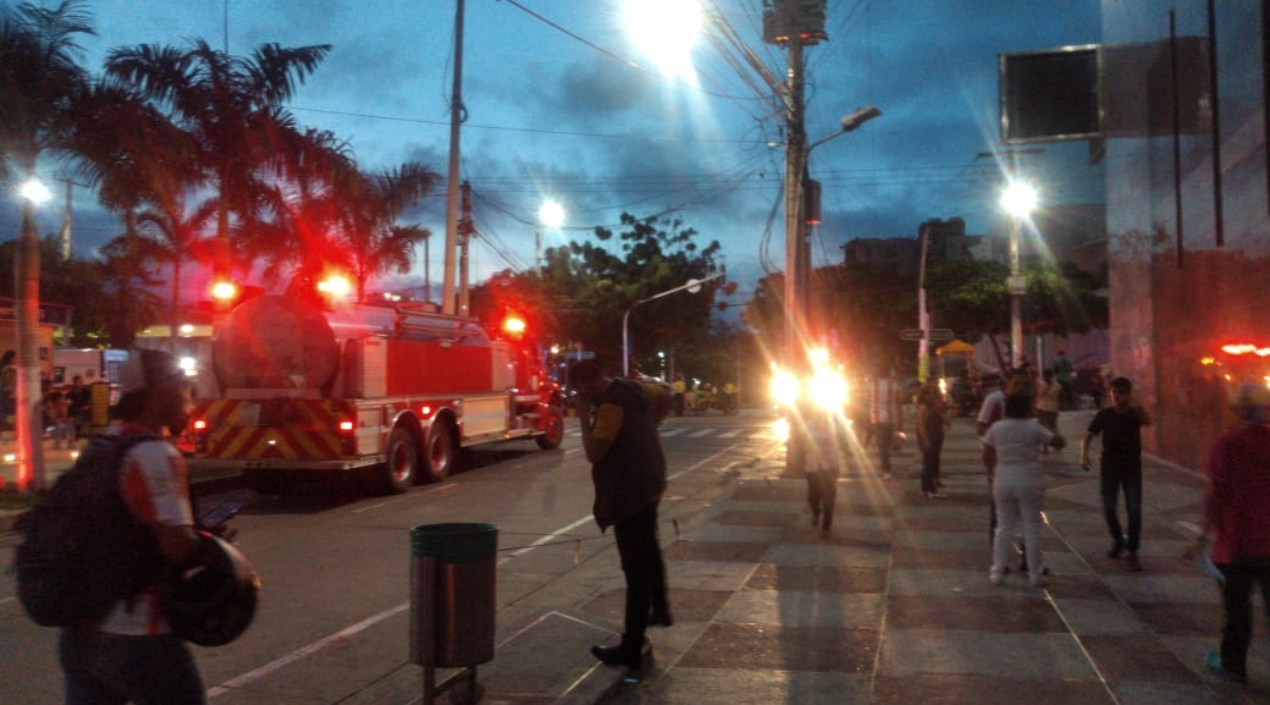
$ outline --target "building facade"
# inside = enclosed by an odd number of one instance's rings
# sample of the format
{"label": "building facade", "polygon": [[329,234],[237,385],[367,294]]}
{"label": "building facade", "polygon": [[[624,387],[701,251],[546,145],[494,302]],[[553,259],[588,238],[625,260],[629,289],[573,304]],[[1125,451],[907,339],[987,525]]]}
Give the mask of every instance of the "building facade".
{"label": "building facade", "polygon": [[1270,382],[1270,216],[1270,171],[1267,167],[1267,91],[1270,0],[1215,2],[1211,0],[1102,0],[1103,46],[1131,51],[1135,60],[1103,73],[1103,95],[1139,96],[1137,109],[1123,113],[1105,141],[1111,363],[1134,382],[1140,399],[1158,420],[1148,441],[1154,453],[1188,467],[1202,468],[1209,443],[1231,419],[1225,409],[1230,381]]}

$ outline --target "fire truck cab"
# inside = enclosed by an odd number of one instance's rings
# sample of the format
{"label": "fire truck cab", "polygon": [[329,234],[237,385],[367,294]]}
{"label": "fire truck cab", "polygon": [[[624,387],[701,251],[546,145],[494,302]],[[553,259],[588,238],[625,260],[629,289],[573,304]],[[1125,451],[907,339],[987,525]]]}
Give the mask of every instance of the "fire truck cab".
{"label": "fire truck cab", "polygon": [[359,477],[376,493],[401,493],[419,480],[441,480],[456,468],[462,448],[498,441],[533,438],[542,449],[554,449],[563,441],[564,419],[560,392],[545,374],[537,349],[519,339],[491,337],[476,319],[439,314],[409,305],[386,307],[345,304],[326,310],[312,302],[281,296],[262,296],[238,305],[219,329],[211,351],[218,395],[197,405],[191,421],[194,449],[191,466],[240,469],[250,487],[266,493],[279,493],[299,482]]}

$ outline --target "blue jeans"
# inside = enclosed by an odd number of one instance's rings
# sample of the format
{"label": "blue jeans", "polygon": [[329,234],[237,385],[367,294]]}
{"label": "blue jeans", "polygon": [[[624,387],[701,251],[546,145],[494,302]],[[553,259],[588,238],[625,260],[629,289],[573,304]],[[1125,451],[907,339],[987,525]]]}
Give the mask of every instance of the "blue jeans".
{"label": "blue jeans", "polygon": [[89,630],[64,629],[62,633],[59,646],[61,664],[65,674],[65,695],[67,705],[122,705],[127,702],[143,705],[207,705],[206,694],[201,674],[190,650],[181,638],[173,634],[150,636],[124,636]]}
{"label": "blue jeans", "polygon": [[1225,670],[1246,677],[1246,660],[1253,633],[1251,595],[1254,582],[1259,583],[1264,603],[1270,605],[1270,558],[1255,558],[1217,565],[1226,577],[1222,587],[1223,617],[1221,648],[1222,665]]}
{"label": "blue jeans", "polygon": [[[1139,550],[1142,513],[1142,476],[1140,471],[1126,473],[1122,475],[1109,475],[1105,474],[1101,476],[1101,493],[1106,524],[1116,546],[1127,549],[1132,555]],[[1118,501],[1121,488],[1123,488],[1128,524],[1127,541],[1118,518]]]}

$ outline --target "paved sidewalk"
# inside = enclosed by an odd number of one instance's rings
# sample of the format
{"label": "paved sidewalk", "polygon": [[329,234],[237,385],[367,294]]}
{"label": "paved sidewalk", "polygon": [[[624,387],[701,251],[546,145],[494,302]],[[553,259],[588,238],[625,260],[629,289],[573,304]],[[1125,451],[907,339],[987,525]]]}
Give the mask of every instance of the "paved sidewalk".
{"label": "paved sidewalk", "polygon": [[[1045,459],[1050,479],[1043,550],[1053,574],[1048,589],[1033,589],[1016,573],[998,588],[987,581],[989,496],[970,419],[956,419],[943,454],[946,499],[926,499],[919,490],[918,455],[910,448],[899,457],[897,480],[878,480],[867,458],[839,484],[837,521],[831,538],[822,539],[811,525],[804,480],[785,478],[779,455],[758,459],[690,525],[663,529],[676,625],[652,632],[656,662],[632,684],[619,668],[597,666],[586,646],[613,640],[621,629],[623,586],[615,554],[608,578],[590,577],[592,598],[575,602],[576,590],[562,584],[556,604],[531,614],[500,614],[498,656],[478,671],[487,703],[654,703],[674,705],[804,703],[1076,704],[1117,703],[1128,705],[1270,702],[1270,674],[1264,612],[1259,610],[1248,686],[1227,685],[1204,671],[1202,656],[1217,645],[1221,613],[1218,589],[1194,563],[1180,558],[1199,520],[1202,479],[1198,473],[1147,461],[1141,574],[1104,555],[1110,543],[1099,508],[1097,474],[1080,471],[1076,445]],[[357,699],[357,703],[418,702],[417,669],[411,668]],[[1090,414],[1064,414],[1063,431],[1077,442]],[[677,515],[673,505],[662,512],[665,523]]]}

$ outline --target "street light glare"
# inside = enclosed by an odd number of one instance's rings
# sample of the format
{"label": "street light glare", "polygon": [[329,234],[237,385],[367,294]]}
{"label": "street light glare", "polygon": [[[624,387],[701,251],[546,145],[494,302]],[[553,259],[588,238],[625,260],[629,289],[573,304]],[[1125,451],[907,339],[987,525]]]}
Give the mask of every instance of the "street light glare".
{"label": "street light glare", "polygon": [[563,224],[565,217],[565,213],[561,204],[552,200],[548,200],[542,204],[538,212],[538,216],[540,223],[546,227],[553,228],[558,228]]}
{"label": "street light glare", "polygon": [[1026,217],[1036,208],[1038,199],[1036,190],[1031,186],[1022,182],[1012,181],[1002,194],[1001,204],[1008,212],[1017,217]]}
{"label": "street light glare", "polygon": [[31,178],[21,184],[20,191],[22,196],[34,204],[40,204],[48,201],[52,196],[50,189],[41,181],[35,178]]}
{"label": "street light glare", "polygon": [[663,74],[696,82],[692,65],[691,51],[702,29],[703,17],[698,0],[625,0],[623,7],[623,23],[638,48],[658,65]]}

